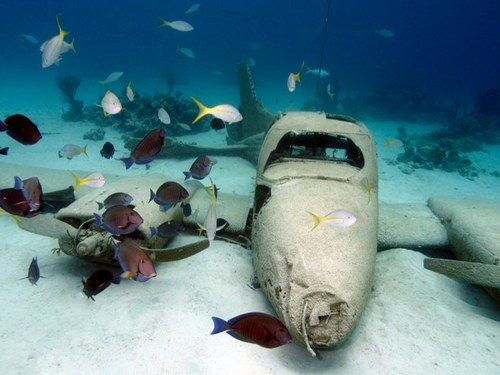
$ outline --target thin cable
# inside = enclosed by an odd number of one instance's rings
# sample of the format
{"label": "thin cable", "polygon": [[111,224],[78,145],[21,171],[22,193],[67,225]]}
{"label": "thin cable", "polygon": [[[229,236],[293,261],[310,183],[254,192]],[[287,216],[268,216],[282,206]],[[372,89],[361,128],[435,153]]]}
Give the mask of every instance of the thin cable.
{"label": "thin cable", "polygon": [[326,39],[328,27],[329,16],[331,4],[331,0],[328,0],[328,2],[327,9],[325,14],[324,29],[322,44],[320,59],[319,69],[316,88],[315,99],[314,103],[318,103],[319,89],[321,75],[323,63],[324,52],[326,43]]}

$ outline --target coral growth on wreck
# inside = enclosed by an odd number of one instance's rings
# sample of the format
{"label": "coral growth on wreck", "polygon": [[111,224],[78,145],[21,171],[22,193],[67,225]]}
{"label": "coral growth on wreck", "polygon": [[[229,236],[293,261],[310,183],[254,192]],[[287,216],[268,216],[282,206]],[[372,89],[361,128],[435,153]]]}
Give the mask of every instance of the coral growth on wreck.
{"label": "coral growth on wreck", "polygon": [[[191,125],[191,123],[197,116],[198,110],[192,100],[183,98],[181,92],[177,91],[172,95],[157,92],[151,96],[143,96],[136,92],[135,100],[130,102],[123,91],[119,96],[123,106],[123,110],[119,113],[115,115],[104,116],[101,108],[95,105],[85,106],[84,111],[86,120],[92,122],[101,127],[111,126],[131,137],[143,137],[148,131],[165,125],[161,123],[158,116],[158,112],[160,108],[164,108],[169,114],[171,119],[171,124],[167,125],[168,129],[168,136],[175,136],[189,133],[179,125],[175,125],[179,123]],[[209,130],[207,119],[192,126],[190,133]]]}

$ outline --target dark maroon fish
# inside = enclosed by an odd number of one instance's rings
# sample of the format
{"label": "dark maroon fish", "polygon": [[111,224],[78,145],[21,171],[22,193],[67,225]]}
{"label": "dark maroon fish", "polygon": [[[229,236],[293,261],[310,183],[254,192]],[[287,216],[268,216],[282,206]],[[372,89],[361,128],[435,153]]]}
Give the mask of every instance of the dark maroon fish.
{"label": "dark maroon fish", "polygon": [[127,158],[120,159],[125,163],[126,169],[129,169],[134,163],[139,164],[147,164],[151,162],[161,150],[161,149],[165,143],[165,129],[159,128],[149,132],[137,145],[131,154],[131,156]]}
{"label": "dark maroon fish", "polygon": [[150,191],[150,203],[153,199],[164,211],[174,206],[178,203],[186,199],[189,195],[188,191],[184,187],[178,183],[173,181],[164,182],[157,190],[155,194],[151,188]]}
{"label": "dark maroon fish", "polygon": [[181,221],[171,220],[166,222],[165,222],[156,228],[150,226],[150,233],[151,237],[157,236],[166,239],[170,239],[176,237],[180,231],[185,231],[185,228]]}
{"label": "dark maroon fish", "polygon": [[27,200],[30,207],[30,211],[37,211],[41,209],[43,204],[43,194],[41,185],[37,177],[33,177],[23,180],[19,177],[15,175],[15,184],[14,188],[21,191],[25,199]]}
{"label": "dark maroon fish", "polygon": [[102,217],[95,213],[94,214],[96,221],[96,227],[98,228],[102,227],[108,232],[114,235],[123,235],[132,233],[143,223],[143,219],[140,214],[128,206],[121,205],[117,205],[111,207],[105,211]]}
{"label": "dark maroon fish", "polygon": [[200,180],[206,177],[210,173],[213,163],[211,159],[206,155],[203,155],[198,157],[192,165],[189,171],[182,172],[185,176],[185,181],[191,177]]}
{"label": "dark maroon fish", "polygon": [[21,191],[13,188],[0,189],[0,208],[13,215],[21,216],[26,217],[32,217],[37,215],[41,213],[42,210],[32,211],[28,201],[26,199]]}
{"label": "dark maroon fish", "polygon": [[134,280],[144,282],[157,275],[154,265],[149,256],[132,240],[127,238],[117,246],[113,241],[113,245],[115,249],[115,257],[117,257],[123,272],[121,276],[123,278],[133,278]]}
{"label": "dark maroon fish", "polygon": [[83,289],[83,293],[89,298],[95,301],[94,296],[98,294],[104,290],[112,283],[119,284],[119,279],[115,278],[112,272],[106,269],[102,269],[93,273],[90,277],[86,279],[82,279]]}
{"label": "dark maroon fish", "polygon": [[9,136],[21,143],[25,145],[32,145],[38,142],[42,137],[42,136],[36,125],[28,118],[26,116],[19,114],[15,114],[6,118],[3,122],[0,120],[0,132],[6,131]]}
{"label": "dark maroon fish", "polygon": [[222,319],[216,317],[212,317],[214,324],[214,328],[211,334],[216,334],[225,331],[230,335],[239,340],[246,342],[254,343],[263,347],[270,348],[274,348],[291,342],[292,338],[289,332],[283,323],[276,318],[270,315],[258,312],[252,312],[237,316],[226,322]]}
{"label": "dark maroon fish", "polygon": [[215,131],[220,130],[225,128],[225,126],[224,121],[218,118],[214,117],[211,121],[210,125],[212,129],[217,130]]}

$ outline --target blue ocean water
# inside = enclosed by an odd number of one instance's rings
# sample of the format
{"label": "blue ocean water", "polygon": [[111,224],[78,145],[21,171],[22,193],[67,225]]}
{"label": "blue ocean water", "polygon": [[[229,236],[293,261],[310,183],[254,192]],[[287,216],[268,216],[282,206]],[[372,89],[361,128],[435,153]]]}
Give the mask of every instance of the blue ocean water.
{"label": "blue ocean water", "polygon": [[[318,68],[328,2],[324,0],[312,0],[307,2],[278,0],[272,2],[260,0],[248,2],[216,1],[200,1],[199,11],[184,15],[191,2],[184,1],[112,1],[104,3],[94,0],[82,2],[47,1],[41,2],[21,0],[0,5],[2,67],[40,74],[51,74],[40,69],[39,49],[20,38],[20,33],[33,35],[41,42],[56,34],[55,15],[59,16],[62,27],[72,33],[67,38],[74,38],[78,56],[67,56],[58,68],[51,69],[87,77],[101,77],[114,70],[122,70],[132,77],[161,76],[167,68],[174,70],[185,80],[195,84],[216,71],[231,72],[239,61],[250,58],[256,59],[255,76],[266,85],[280,85],[278,77],[286,77],[289,71],[297,71],[303,59],[310,68]],[[371,89],[379,84],[416,87],[432,94],[466,98],[476,91],[500,85],[500,35],[498,22],[500,7],[496,1],[487,0],[477,4],[465,1],[379,1],[375,3],[364,0],[355,2],[331,1],[323,66],[342,91]],[[169,20],[184,19],[196,26],[193,33],[182,33],[160,27],[159,17]],[[196,59],[190,61],[174,50],[179,46],[191,48],[196,54]],[[389,38],[378,35],[376,31],[382,29],[392,30],[394,36]]]}

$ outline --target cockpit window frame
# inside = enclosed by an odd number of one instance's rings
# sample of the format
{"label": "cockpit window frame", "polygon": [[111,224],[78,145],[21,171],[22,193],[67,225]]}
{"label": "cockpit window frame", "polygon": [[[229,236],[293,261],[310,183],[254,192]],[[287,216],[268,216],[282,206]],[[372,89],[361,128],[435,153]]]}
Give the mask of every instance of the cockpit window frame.
{"label": "cockpit window frame", "polygon": [[[304,161],[306,160],[332,162],[336,163],[347,164],[358,169],[362,169],[365,164],[365,159],[362,151],[350,138],[342,134],[310,131],[290,131],[283,135],[273,151],[271,151],[265,165],[264,170],[266,170],[270,165],[282,162],[298,160]],[[337,151],[344,151],[344,155],[335,155]]]}

